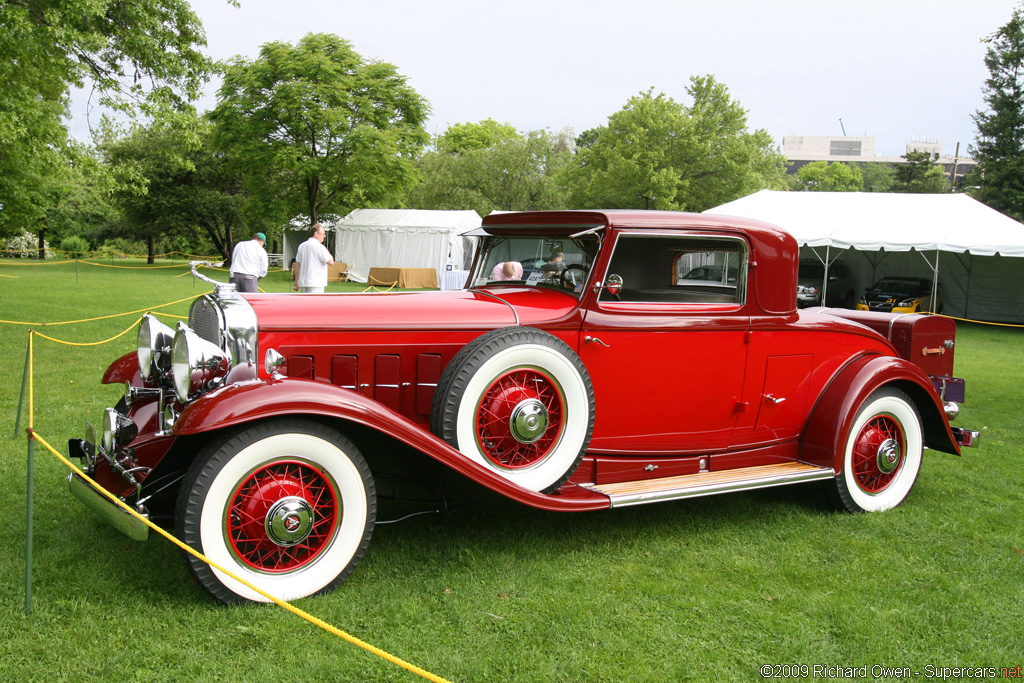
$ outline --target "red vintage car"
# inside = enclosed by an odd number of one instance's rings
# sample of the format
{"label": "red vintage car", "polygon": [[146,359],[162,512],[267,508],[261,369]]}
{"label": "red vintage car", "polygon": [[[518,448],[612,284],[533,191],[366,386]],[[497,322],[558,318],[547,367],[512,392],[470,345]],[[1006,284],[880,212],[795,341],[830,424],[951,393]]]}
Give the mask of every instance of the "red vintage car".
{"label": "red vintage car", "polygon": [[[581,212],[500,213],[485,218],[466,290],[372,294],[239,294],[228,284],[193,302],[188,322],[172,330],[148,315],[140,326],[138,351],[114,361],[102,381],[127,384],[126,394],[83,439],[70,440],[70,451],[97,482],[142,513],[174,525],[181,540],[274,596],[288,600],[331,590],[346,578],[362,557],[375,526],[378,498],[440,499],[460,490],[484,489],[528,506],[555,511],[584,511],[822,480],[832,483],[839,506],[851,511],[881,511],[901,504],[914,486],[925,447],[954,454],[977,438],[977,432],[949,427],[963,396],[963,381],[954,377],[955,325],[948,318],[825,309],[796,310],[798,248],[792,237],[773,226],[749,220],[668,212]],[[201,585],[223,603],[265,598],[189,555],[186,563]],[[135,539],[146,538],[148,529],[104,500],[79,475],[71,474],[70,489]]]}

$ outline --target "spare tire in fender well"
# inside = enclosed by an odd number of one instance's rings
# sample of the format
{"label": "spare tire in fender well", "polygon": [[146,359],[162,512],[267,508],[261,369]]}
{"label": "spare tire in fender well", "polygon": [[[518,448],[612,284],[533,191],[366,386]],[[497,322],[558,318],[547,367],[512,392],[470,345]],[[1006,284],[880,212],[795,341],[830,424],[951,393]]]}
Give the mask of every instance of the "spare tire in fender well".
{"label": "spare tire in fender well", "polygon": [[459,351],[442,373],[434,396],[431,414],[431,430],[465,455],[511,482],[532,490],[547,493],[557,490],[573,473],[584,455],[593,430],[595,410],[594,392],[587,370],[575,352],[560,339],[540,329],[525,327],[508,327],[491,331],[472,341]]}

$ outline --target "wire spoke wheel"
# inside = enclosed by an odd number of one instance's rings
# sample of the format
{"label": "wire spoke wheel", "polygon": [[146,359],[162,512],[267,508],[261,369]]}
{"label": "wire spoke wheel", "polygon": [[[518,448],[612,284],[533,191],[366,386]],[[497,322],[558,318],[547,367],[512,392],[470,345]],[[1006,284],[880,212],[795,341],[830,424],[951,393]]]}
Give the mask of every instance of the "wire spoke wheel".
{"label": "wire spoke wheel", "polygon": [[[370,469],[355,445],[337,430],[322,423],[298,419],[282,419],[246,426],[224,440],[212,443],[192,463],[179,492],[176,521],[179,538],[217,564],[279,599],[290,600],[331,591],[354,570],[370,541],[376,513],[376,491]],[[189,554],[184,554],[186,564],[201,586],[221,602],[267,601],[266,597]]]}
{"label": "wire spoke wheel", "polygon": [[555,491],[571,476],[584,456],[594,425],[595,402],[593,388],[585,366],[570,347],[552,334],[530,327],[510,327],[491,331],[467,344],[444,369],[434,395],[431,416],[431,429],[468,458],[490,469],[500,476],[530,490],[548,493]]}
{"label": "wire spoke wheel", "polygon": [[294,570],[315,559],[330,542],[337,527],[339,511],[336,487],[324,474],[308,464],[293,460],[283,460],[260,468],[242,482],[229,506],[226,521],[226,533],[237,556],[246,564],[259,571],[282,572]]}
{"label": "wire spoke wheel", "polygon": [[860,488],[869,493],[877,493],[885,489],[896,478],[906,446],[901,426],[891,415],[879,415],[868,422],[861,430],[854,445],[852,463],[857,483]]}
{"label": "wire spoke wheel", "polygon": [[837,496],[840,506],[851,512],[879,511],[893,508],[904,501],[915,484],[922,463],[923,449],[923,430],[920,416],[910,397],[903,391],[893,388],[882,388],[869,396],[858,411],[845,438],[842,469],[835,479]]}
{"label": "wire spoke wheel", "polygon": [[480,402],[476,420],[479,443],[484,455],[498,466],[512,469],[532,466],[546,457],[557,443],[561,432],[564,401],[553,380],[542,372],[530,369],[519,369],[503,375],[488,388]]}

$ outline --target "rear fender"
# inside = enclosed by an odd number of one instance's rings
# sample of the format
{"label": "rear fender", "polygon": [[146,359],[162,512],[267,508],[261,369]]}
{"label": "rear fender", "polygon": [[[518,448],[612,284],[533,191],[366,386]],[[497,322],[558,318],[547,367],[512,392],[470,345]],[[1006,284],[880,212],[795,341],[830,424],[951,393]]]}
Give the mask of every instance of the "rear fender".
{"label": "rear fender", "polygon": [[958,455],[960,451],[944,413],[940,399],[930,379],[915,365],[898,357],[870,355],[857,358],[844,367],[830,382],[812,410],[801,438],[800,460],[817,465],[833,467],[837,473],[842,470],[844,443],[858,410],[872,393],[884,386],[893,386],[907,393],[913,401],[921,417],[925,444],[928,448]]}
{"label": "rear fender", "polygon": [[520,487],[470,459],[422,426],[393,410],[356,392],[319,381],[286,378],[280,380],[240,382],[223,387],[194,401],[182,413],[172,429],[176,436],[193,436],[278,417],[300,417],[317,416],[362,425],[402,442],[478,483],[516,501],[538,508],[552,510],[579,510],[609,508],[608,499],[574,499],[570,497],[542,494]]}

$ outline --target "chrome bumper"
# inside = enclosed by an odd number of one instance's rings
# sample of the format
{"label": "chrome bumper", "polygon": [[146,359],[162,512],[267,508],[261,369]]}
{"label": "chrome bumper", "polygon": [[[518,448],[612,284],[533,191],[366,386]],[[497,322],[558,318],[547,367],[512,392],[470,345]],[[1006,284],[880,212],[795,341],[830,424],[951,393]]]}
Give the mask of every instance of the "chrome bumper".
{"label": "chrome bumper", "polygon": [[[115,504],[76,473],[72,472],[68,477],[69,488],[72,494],[87,507],[93,510],[103,519],[129,538],[136,541],[148,541],[150,529],[147,525]],[[148,513],[143,510],[138,513],[148,520]]]}
{"label": "chrome bumper", "polygon": [[959,446],[964,447],[972,447],[977,446],[980,438],[980,432],[956,427],[951,427],[952,432]]}

